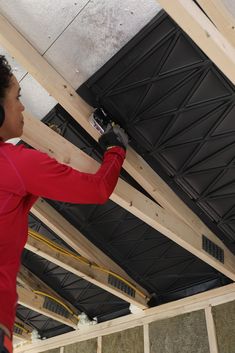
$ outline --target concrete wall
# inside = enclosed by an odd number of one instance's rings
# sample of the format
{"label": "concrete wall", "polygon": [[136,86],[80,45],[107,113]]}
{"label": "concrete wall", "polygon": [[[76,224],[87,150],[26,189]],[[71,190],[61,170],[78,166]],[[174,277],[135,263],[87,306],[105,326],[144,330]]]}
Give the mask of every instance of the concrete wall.
{"label": "concrete wall", "polygon": [[235,301],[228,303],[214,307],[213,310],[213,315],[216,329],[219,352],[220,353],[235,353]]}
{"label": "concrete wall", "polygon": [[182,315],[172,318],[164,320],[151,323],[149,327],[150,345],[150,353],[210,353],[209,348],[206,325],[205,314],[203,310],[194,312]]}
{"label": "concrete wall", "polygon": [[97,353],[97,341],[98,340],[95,339],[91,340],[80,342],[66,346],[65,348],[64,346],[64,353]]}
{"label": "concrete wall", "polygon": [[144,349],[144,345],[143,330],[142,326],[138,327],[131,329],[115,333],[111,335],[104,336],[102,339],[102,353],[143,353]]}

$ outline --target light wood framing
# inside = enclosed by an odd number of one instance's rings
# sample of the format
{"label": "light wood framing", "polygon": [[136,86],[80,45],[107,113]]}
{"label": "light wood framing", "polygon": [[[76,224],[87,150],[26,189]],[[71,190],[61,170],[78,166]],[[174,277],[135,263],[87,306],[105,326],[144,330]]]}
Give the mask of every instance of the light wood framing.
{"label": "light wood framing", "polygon": [[[110,198],[115,202],[143,221],[195,255],[232,279],[235,280],[235,257],[216,236],[209,233],[200,233],[195,230],[196,226],[192,228],[177,216],[161,207],[125,182],[120,178],[113,193]],[[34,147],[48,153],[50,155],[59,160],[67,161],[69,165],[78,170],[94,173],[100,165],[90,157],[45,125],[25,112],[25,130],[23,135],[23,139]],[[204,234],[220,247],[224,250],[225,260],[224,264],[217,260],[202,249],[202,235]],[[90,171],[87,166],[92,166]]]}
{"label": "light wood framing", "polygon": [[[201,221],[170,189],[133,150],[129,149],[124,167],[149,193],[156,200],[166,209],[163,209],[127,184],[120,180],[111,199],[172,240],[235,281],[235,257]],[[88,118],[92,110],[85,102],[81,100],[73,89],[1,15],[0,18],[0,42],[48,91],[94,138],[98,139],[98,133],[88,124]],[[206,310],[207,321],[212,329],[210,306],[220,304],[226,301],[235,299],[235,288],[233,284],[222,288],[158,307],[153,309],[147,309],[144,314],[133,315],[88,328],[80,334],[71,333],[55,338],[28,347],[18,348],[15,352],[41,352],[49,347],[54,348],[65,342],[73,343],[82,340],[107,334],[140,325],[145,325],[152,321],[203,308]],[[229,37],[232,29],[223,35],[218,23],[209,15],[218,28],[216,28],[192,0],[179,0],[175,2],[168,0],[158,0],[173,18],[191,37],[229,79],[235,84],[235,48],[231,45],[232,41]],[[41,135],[38,130],[34,130],[36,122],[26,114],[26,118],[28,131],[24,135],[27,143],[31,139],[31,145],[47,152],[62,162],[87,172],[94,172],[98,166],[95,162],[78,150],[65,142],[62,137],[54,135],[48,130],[44,136],[48,141],[41,142]],[[222,264],[202,250],[202,234],[204,234],[224,250],[226,263]],[[26,302],[34,310],[42,310],[43,304],[40,297],[36,296],[28,289],[19,287],[20,303]],[[69,145],[69,153],[62,149],[61,154],[60,147]],[[41,130],[46,131],[42,123],[38,122]],[[211,347],[216,347],[214,338]],[[52,141],[48,138],[52,134]],[[60,145],[56,145],[56,140]]]}
{"label": "light wood framing", "polygon": [[[78,230],[74,227],[64,218],[51,206],[43,199],[39,199],[35,204],[31,210],[31,212],[62,239],[69,245],[78,253],[86,258],[91,262],[95,262],[99,265],[104,267],[126,278],[127,280],[132,281],[133,284],[137,285],[120,266],[119,266],[104,253],[92,243]],[[141,288],[142,291],[148,296],[148,292]]]}
{"label": "light wood framing", "polygon": [[[149,193],[154,198],[165,208],[179,217],[188,225],[188,228],[183,230],[178,227],[178,230],[185,239],[181,241],[180,237],[169,237],[188,250],[195,254],[223,273],[234,280],[234,257],[219,240],[200,220],[193,212],[189,210],[186,206],[152,170],[142,158],[129,148],[127,157],[124,167]],[[88,121],[89,116],[93,110],[76,94],[74,89],[54,69],[15,29],[3,16],[0,16],[0,42],[38,81],[74,118],[77,121],[96,139],[98,138],[98,132],[92,128]],[[225,258],[226,263],[223,265],[216,261],[209,255],[201,250],[201,237],[203,233],[214,242],[225,250],[226,255]],[[113,200],[133,213],[137,200],[133,200],[133,193],[126,189],[126,186],[121,180],[112,198]],[[34,147],[48,150],[48,144],[41,143],[37,140],[43,135],[31,125],[28,129],[24,136],[28,133],[28,139],[32,141],[30,144]],[[185,1],[177,1],[176,13],[180,15],[182,9],[189,12],[194,10],[193,4],[191,0],[186,0],[190,5],[186,6]],[[221,45],[214,44],[216,49],[220,48],[223,56],[228,57],[234,62],[235,56],[230,47],[224,47],[224,41]],[[83,168],[79,168],[86,171],[94,171],[95,166],[95,162],[90,159],[86,156],[83,164]],[[75,167],[75,162],[72,157],[62,151],[62,160]],[[135,211],[135,215],[155,227],[152,221],[146,221],[149,217],[148,212],[144,218],[140,213]],[[186,244],[186,234],[181,233],[187,231],[189,227],[194,229],[190,232],[193,236],[189,236]],[[56,148],[55,141],[53,137],[53,143],[48,153],[54,154]],[[155,208],[155,215],[161,212],[156,212],[156,207],[148,201],[144,204],[151,209]],[[193,24],[193,28],[199,26],[205,37],[205,32],[194,19]],[[174,8],[171,1],[166,1],[167,6]],[[44,138],[50,141],[49,135],[45,133]],[[215,42],[213,32],[209,37],[212,35],[212,43]],[[235,70],[232,69],[230,74],[235,76]],[[60,139],[61,146],[66,145]],[[184,223],[177,220],[177,225]],[[158,231],[162,231],[161,227],[157,227]],[[200,11],[199,18],[203,18]],[[147,207],[142,207],[141,213],[143,214],[143,209]],[[169,236],[169,232],[162,233]],[[183,18],[188,16],[183,13]],[[231,67],[227,63],[225,67]],[[194,242],[197,243],[196,250]],[[227,261],[231,264],[227,266]],[[213,54],[217,53],[214,49]],[[78,157],[81,158],[81,152]]]}
{"label": "light wood framing", "polygon": [[154,321],[165,319],[190,312],[204,309],[210,306],[214,306],[226,303],[227,302],[235,300],[235,283],[223,287],[215,289],[186,298],[159,306],[154,308],[150,308],[139,314],[132,314],[113,320],[93,326],[85,327],[78,332],[73,332],[61,335],[36,344],[26,345],[15,349],[15,353],[36,353],[86,340],[118,332],[138,326],[142,326]]}

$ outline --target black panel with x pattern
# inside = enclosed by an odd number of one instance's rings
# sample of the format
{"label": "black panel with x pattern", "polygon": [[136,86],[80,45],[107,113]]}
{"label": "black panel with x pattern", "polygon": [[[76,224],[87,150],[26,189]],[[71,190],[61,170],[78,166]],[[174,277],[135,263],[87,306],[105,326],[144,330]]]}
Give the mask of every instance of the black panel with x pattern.
{"label": "black panel with x pattern", "polygon": [[234,199],[235,189],[234,167],[235,127],[234,117],[235,111],[235,94],[234,86],[202,52],[192,41],[163,11],[131,41],[80,88],[78,92],[84,97],[93,95],[92,103],[97,106],[101,106],[118,122],[125,127],[131,137],[131,144],[156,171],[163,169],[166,175],[170,176],[172,182],[177,186],[193,200],[192,207],[198,206],[198,211],[202,216],[209,217],[217,227],[217,233],[231,249],[235,251],[235,203]]}

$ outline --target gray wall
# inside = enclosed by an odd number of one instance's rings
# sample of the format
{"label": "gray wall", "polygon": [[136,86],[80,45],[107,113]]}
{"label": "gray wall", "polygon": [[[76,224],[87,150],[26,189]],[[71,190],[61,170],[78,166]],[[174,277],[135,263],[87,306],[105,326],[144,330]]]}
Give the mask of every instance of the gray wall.
{"label": "gray wall", "polygon": [[[167,319],[156,321],[149,324],[150,353],[215,353],[210,351],[208,340],[205,314],[204,310],[200,310]],[[235,301],[213,307],[212,311],[215,324],[219,353],[235,353]],[[126,330],[108,335],[102,337],[102,353],[144,353],[144,344],[143,325]],[[69,345],[64,348],[64,353],[97,353],[97,338],[92,340],[81,342],[75,344]],[[46,352],[49,353],[60,353],[60,349],[55,349]]]}

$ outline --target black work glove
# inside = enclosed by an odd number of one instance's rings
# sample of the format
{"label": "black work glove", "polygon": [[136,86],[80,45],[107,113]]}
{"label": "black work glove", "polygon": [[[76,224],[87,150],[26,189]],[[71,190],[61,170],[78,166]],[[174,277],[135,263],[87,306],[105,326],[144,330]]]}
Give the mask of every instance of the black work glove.
{"label": "black work glove", "polygon": [[114,125],[109,124],[104,132],[99,139],[99,143],[104,150],[106,150],[111,147],[117,146],[121,147],[126,150],[128,143],[128,136],[122,128],[118,125]]}

